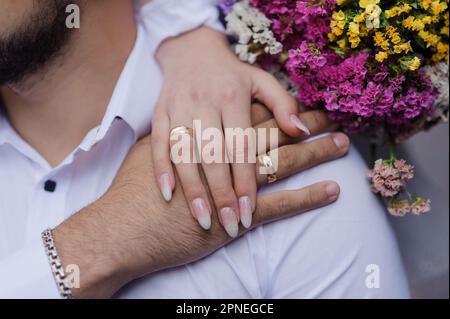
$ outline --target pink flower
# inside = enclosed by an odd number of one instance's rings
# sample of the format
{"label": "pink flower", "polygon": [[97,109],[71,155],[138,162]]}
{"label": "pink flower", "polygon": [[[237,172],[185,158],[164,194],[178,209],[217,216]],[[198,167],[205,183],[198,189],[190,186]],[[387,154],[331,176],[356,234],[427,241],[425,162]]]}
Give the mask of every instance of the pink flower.
{"label": "pink flower", "polygon": [[418,197],[415,202],[411,205],[411,213],[415,215],[420,215],[429,212],[431,209],[431,201],[428,199],[426,199]]}
{"label": "pink flower", "polygon": [[414,177],[414,173],[413,166],[406,163],[407,162],[403,159],[396,159],[394,163],[395,168],[399,171],[400,177],[402,181],[406,181],[411,179]]}
{"label": "pink flower", "polygon": [[408,201],[406,200],[397,199],[393,199],[388,202],[388,212],[392,215],[397,217],[401,217],[405,215],[411,211],[411,207]]}
{"label": "pink flower", "polygon": [[372,189],[374,193],[380,193],[384,197],[391,197],[396,195],[403,189],[404,185],[401,175],[400,171],[392,165],[380,159],[376,161],[373,169],[369,171],[368,175],[372,180]]}

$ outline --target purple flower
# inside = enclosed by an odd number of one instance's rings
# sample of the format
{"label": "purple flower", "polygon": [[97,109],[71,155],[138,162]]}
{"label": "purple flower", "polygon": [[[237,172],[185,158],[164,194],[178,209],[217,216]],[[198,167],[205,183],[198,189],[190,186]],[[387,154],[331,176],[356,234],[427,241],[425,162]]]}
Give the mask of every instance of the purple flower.
{"label": "purple flower", "polygon": [[219,8],[223,11],[224,14],[227,14],[232,11],[232,9],[233,5],[239,0],[220,0],[219,5],[218,3]]}

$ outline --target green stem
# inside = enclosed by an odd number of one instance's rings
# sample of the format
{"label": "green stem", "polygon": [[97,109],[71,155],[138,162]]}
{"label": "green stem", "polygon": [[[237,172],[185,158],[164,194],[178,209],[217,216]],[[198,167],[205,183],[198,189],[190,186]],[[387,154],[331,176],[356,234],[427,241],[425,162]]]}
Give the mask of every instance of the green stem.
{"label": "green stem", "polygon": [[389,142],[389,151],[390,159],[389,159],[392,164],[395,161],[396,157],[396,144],[393,142]]}
{"label": "green stem", "polygon": [[409,192],[405,190],[405,194],[406,194],[410,203],[413,203],[414,202],[413,197]]}

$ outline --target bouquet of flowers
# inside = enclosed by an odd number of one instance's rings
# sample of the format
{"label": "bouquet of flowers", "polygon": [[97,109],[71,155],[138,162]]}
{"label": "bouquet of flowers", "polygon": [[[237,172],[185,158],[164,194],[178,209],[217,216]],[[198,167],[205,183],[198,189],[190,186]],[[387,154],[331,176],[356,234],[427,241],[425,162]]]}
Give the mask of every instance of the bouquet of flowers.
{"label": "bouquet of flowers", "polygon": [[256,63],[276,75],[305,107],[323,108],[347,133],[364,133],[372,144],[389,144],[390,158],[376,160],[368,175],[374,192],[385,198],[389,212],[397,217],[407,213],[418,214],[428,212],[431,208],[431,200],[409,193],[406,188],[406,183],[413,178],[413,167],[395,155],[396,145],[418,132],[429,128],[448,119],[449,101],[448,75],[449,67],[449,17],[448,0],[239,0],[221,0],[220,5],[228,33],[236,38],[234,49],[239,58],[250,63]]}

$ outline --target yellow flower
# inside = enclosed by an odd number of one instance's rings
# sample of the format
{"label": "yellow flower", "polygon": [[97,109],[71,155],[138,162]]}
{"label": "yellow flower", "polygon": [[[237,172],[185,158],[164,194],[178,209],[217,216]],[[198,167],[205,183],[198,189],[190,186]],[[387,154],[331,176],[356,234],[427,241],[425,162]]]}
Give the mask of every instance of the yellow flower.
{"label": "yellow flower", "polygon": [[361,23],[365,21],[366,18],[364,14],[359,14],[355,16],[353,22],[357,23]]}
{"label": "yellow flower", "polygon": [[332,20],[330,24],[331,30],[331,31],[334,35],[338,36],[342,35],[346,24],[346,18],[345,13],[341,10],[337,12],[333,12],[332,16]]}
{"label": "yellow flower", "polygon": [[399,44],[401,41],[401,36],[400,38],[399,34],[395,34],[391,39],[392,43],[395,44]]}
{"label": "yellow flower", "polygon": [[426,16],[421,19],[424,24],[431,24],[432,22],[432,17],[428,16]]}
{"label": "yellow flower", "polygon": [[398,54],[403,53],[401,52],[407,53],[411,51],[412,51],[412,49],[410,41],[400,44],[394,46],[394,52]]}
{"label": "yellow flower", "polygon": [[359,30],[359,24],[352,22],[349,25],[349,35],[359,35],[360,31]]}
{"label": "yellow flower", "polygon": [[349,41],[351,44],[351,48],[353,49],[357,48],[360,43],[361,40],[360,39],[357,35],[356,37],[349,37]]}
{"label": "yellow flower", "polygon": [[390,9],[385,11],[385,15],[387,19],[401,15],[403,13],[408,13],[411,11],[412,7],[408,4],[404,4],[403,6],[395,6]]}
{"label": "yellow flower", "polygon": [[379,3],[381,1],[379,0],[361,0],[359,1],[359,5],[361,8],[365,8],[370,5],[375,5]]}
{"label": "yellow flower", "polygon": [[381,63],[382,62],[386,59],[387,59],[389,55],[388,52],[382,51],[379,52],[375,55],[375,59],[379,62]]}
{"label": "yellow flower", "polygon": [[444,54],[448,53],[449,49],[449,45],[441,42],[439,42],[437,46],[437,49],[438,53],[446,53]]}
{"label": "yellow flower", "polygon": [[403,26],[408,29],[412,29],[413,28],[414,18],[415,17],[410,16],[409,17],[403,20],[402,23]]}
{"label": "yellow flower", "polygon": [[386,27],[385,31],[386,35],[390,38],[395,34],[397,33],[397,28],[393,26],[390,25]]}
{"label": "yellow flower", "polygon": [[418,34],[425,42],[427,45],[427,47],[434,47],[439,43],[440,39],[440,37],[439,36],[423,30],[418,33]]}
{"label": "yellow flower", "polygon": [[407,3],[405,4],[404,4],[401,10],[403,11],[401,12],[409,13],[412,9],[412,7]]}
{"label": "yellow flower", "polygon": [[441,2],[438,0],[431,2],[431,9],[433,13],[435,16],[439,15],[439,14],[447,9],[447,7],[448,7],[446,2]]}
{"label": "yellow flower", "polygon": [[392,9],[388,10],[385,11],[385,15],[387,19],[400,15],[401,13],[400,8],[398,7],[393,7]]}
{"label": "yellow flower", "polygon": [[448,63],[449,57],[449,45],[441,42],[437,44],[437,53],[435,53],[432,57],[432,61],[436,63],[437,63],[444,60]]}
{"label": "yellow flower", "polygon": [[341,10],[337,12],[333,12],[332,17],[333,19],[338,21],[345,20],[346,18],[345,13]]}
{"label": "yellow flower", "polygon": [[359,24],[352,22],[349,25],[349,29],[347,34],[349,35],[349,41],[351,44],[351,48],[357,48],[361,40],[359,36],[360,34]]}
{"label": "yellow flower", "polygon": [[338,46],[342,49],[345,49],[347,44],[347,42],[345,38],[343,39],[342,39],[338,41],[337,42]]}
{"label": "yellow flower", "polygon": [[332,30],[331,30],[333,34],[336,34],[334,35],[339,36],[343,34],[343,29],[336,27],[332,27]]}
{"label": "yellow flower", "polygon": [[382,33],[383,32],[376,32],[374,36],[375,45],[382,48],[383,50],[387,51],[389,48],[389,43],[384,37]]}
{"label": "yellow flower", "polygon": [[417,57],[415,57],[407,63],[408,70],[415,71],[420,67],[421,63],[420,59]]}
{"label": "yellow flower", "polygon": [[422,30],[423,30],[425,26],[422,21],[421,21],[417,19],[413,22],[413,30],[417,31]]}
{"label": "yellow flower", "polygon": [[410,30],[417,31],[423,30],[425,26],[423,22],[421,20],[417,19],[416,20],[413,16],[409,16],[409,17],[405,19],[402,21],[402,25],[406,28]]}
{"label": "yellow flower", "polygon": [[339,6],[343,5],[346,1],[347,0],[336,0],[337,5]]}
{"label": "yellow flower", "polygon": [[422,5],[425,10],[427,10],[430,6],[433,0],[422,0]]}

